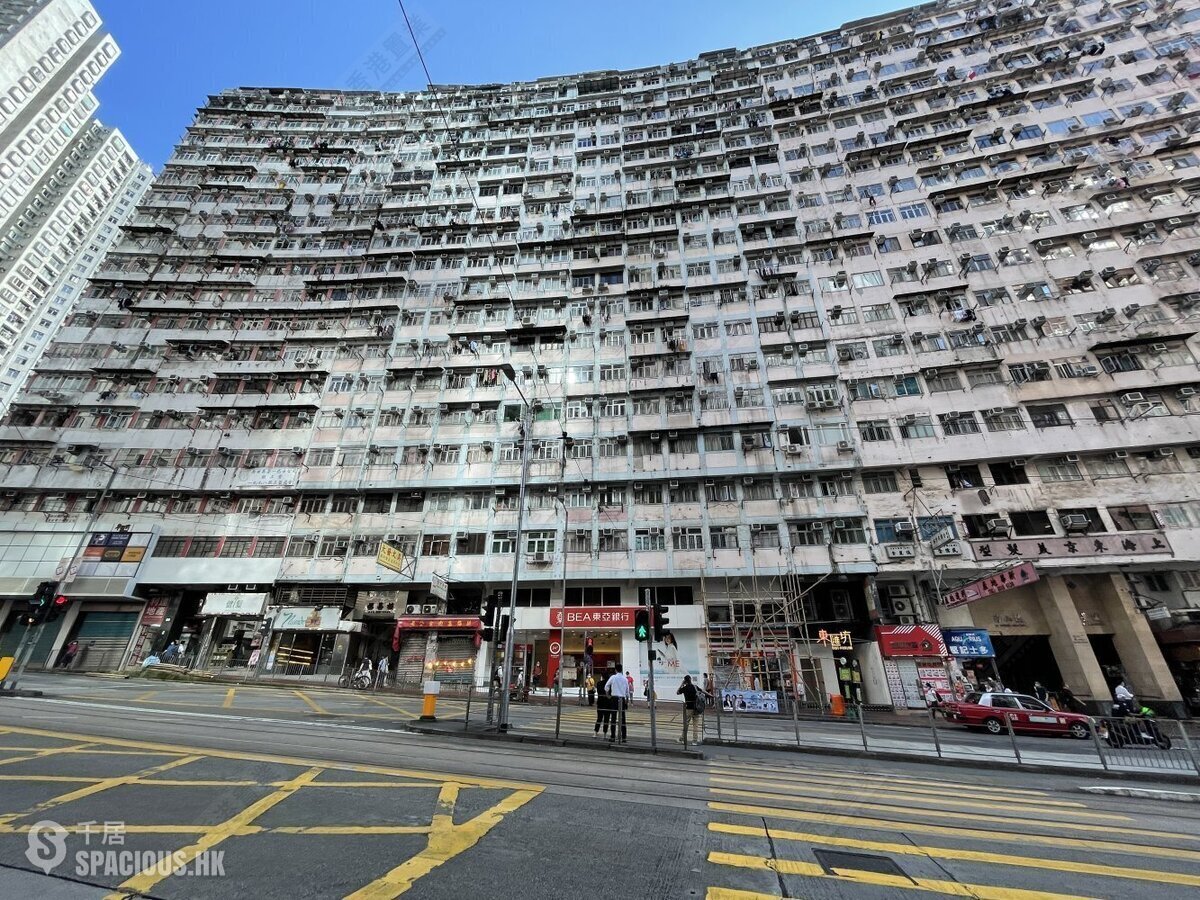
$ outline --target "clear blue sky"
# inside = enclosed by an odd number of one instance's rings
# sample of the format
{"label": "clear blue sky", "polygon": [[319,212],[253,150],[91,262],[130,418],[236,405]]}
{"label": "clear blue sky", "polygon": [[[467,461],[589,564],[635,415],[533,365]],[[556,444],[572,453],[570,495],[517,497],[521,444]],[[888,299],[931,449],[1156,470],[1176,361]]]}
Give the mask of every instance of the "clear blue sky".
{"label": "clear blue sky", "polygon": [[[143,159],[159,169],[206,96],[235,86],[288,86],[407,90],[421,89],[426,82],[419,66],[405,67],[404,53],[412,49],[396,0],[163,0],[151,3],[132,0],[93,0],[123,54],[98,87],[101,121],[119,127]],[[845,0],[832,4],[815,0],[716,2],[712,0],[651,0],[586,3],[567,0],[520,0],[504,3],[479,0],[406,0],[410,15],[427,26],[420,39],[428,44],[426,57],[433,80],[442,84],[503,82],[602,69],[625,69],[687,59],[709,50],[747,46],[817,33],[846,22],[909,5],[901,0]]]}

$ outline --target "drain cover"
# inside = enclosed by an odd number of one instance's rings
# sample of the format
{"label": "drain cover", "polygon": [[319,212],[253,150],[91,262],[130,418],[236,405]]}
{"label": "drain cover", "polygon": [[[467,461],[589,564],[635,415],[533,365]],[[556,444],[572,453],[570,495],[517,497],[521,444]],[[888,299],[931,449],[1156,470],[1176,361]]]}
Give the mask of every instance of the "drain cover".
{"label": "drain cover", "polygon": [[909,876],[889,857],[861,853],[847,852],[822,848],[811,848],[818,861],[828,874],[834,874],[834,870],[856,870],[904,878]]}

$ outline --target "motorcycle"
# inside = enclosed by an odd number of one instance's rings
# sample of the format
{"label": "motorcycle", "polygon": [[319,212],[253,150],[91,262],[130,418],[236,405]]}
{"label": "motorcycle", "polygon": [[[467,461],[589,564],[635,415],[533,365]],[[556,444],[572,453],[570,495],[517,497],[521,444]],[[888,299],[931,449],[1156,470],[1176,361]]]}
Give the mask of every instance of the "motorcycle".
{"label": "motorcycle", "polygon": [[1153,710],[1146,707],[1136,708],[1128,703],[1118,703],[1113,706],[1112,719],[1100,721],[1097,733],[1110,747],[1119,748],[1126,746],[1155,746],[1163,750],[1170,750],[1172,745],[1170,738],[1162,730],[1155,719]]}

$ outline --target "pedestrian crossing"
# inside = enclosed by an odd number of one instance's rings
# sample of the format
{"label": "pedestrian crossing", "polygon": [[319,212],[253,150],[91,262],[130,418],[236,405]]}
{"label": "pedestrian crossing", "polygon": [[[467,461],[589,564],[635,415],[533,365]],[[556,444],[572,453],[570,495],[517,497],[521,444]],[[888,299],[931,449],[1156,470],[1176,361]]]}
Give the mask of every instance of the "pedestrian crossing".
{"label": "pedestrian crossing", "polygon": [[1030,788],[971,784],[972,774],[950,771],[946,780],[811,767],[714,761],[709,764],[709,812],[707,854],[708,900],[768,900],[781,898],[898,896],[909,891],[998,900],[1056,900],[1067,897],[1173,897],[1195,894],[1200,887],[1200,816],[1173,808],[1189,804],[1158,804],[1149,815],[1115,804],[1106,805]]}

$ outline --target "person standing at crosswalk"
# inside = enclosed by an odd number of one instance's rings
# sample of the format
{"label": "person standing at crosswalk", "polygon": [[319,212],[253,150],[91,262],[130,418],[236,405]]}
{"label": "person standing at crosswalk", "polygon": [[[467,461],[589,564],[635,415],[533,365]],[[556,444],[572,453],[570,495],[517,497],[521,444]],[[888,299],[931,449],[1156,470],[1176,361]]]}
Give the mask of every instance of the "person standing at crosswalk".
{"label": "person standing at crosswalk", "polygon": [[624,743],[627,739],[627,731],[626,712],[628,705],[630,693],[630,679],[618,668],[605,684],[605,691],[615,703],[613,728],[611,733],[610,742],[617,737],[617,721],[619,721],[620,729],[619,742]]}

